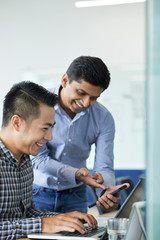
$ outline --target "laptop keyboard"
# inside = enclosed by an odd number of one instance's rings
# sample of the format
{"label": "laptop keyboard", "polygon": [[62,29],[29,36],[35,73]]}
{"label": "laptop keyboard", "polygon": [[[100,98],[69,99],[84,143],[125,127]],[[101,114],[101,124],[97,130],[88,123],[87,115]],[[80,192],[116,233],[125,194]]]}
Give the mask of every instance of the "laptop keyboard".
{"label": "laptop keyboard", "polygon": [[72,236],[77,237],[75,236],[79,237],[79,236],[83,237],[81,236],[86,237],[90,237],[98,233],[104,233],[102,232],[106,230],[106,228],[102,226],[100,226],[96,229],[93,229],[87,226],[85,227],[87,231],[87,233],[82,235],[82,234],[77,231],[73,233],[67,233],[69,232],[66,233],[65,231],[64,235],[67,236]]}

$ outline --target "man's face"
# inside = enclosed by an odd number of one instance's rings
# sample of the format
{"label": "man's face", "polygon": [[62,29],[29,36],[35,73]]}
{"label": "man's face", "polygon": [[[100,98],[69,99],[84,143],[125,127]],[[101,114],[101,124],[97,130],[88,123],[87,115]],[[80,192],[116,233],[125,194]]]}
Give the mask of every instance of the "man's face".
{"label": "man's face", "polygon": [[99,97],[103,90],[100,86],[96,86],[91,84],[87,82],[82,79],[81,82],[78,82],[74,81],[70,83],[69,84],[69,80],[67,74],[65,74],[62,79],[62,89],[60,93],[60,102],[65,111],[71,116],[72,115],[74,115],[89,108],[94,105],[98,97]]}
{"label": "man's face", "polygon": [[52,140],[52,128],[55,122],[54,120],[55,112],[54,108],[43,104],[41,104],[40,107],[40,116],[36,119],[29,119],[26,121],[23,120],[23,123],[20,129],[20,131],[18,147],[22,154],[24,153],[32,155],[37,155],[42,146],[47,142],[47,141]]}

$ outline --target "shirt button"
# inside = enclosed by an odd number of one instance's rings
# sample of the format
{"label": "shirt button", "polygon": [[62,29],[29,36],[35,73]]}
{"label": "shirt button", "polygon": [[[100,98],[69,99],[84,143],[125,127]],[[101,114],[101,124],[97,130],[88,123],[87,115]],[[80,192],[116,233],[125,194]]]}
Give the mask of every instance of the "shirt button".
{"label": "shirt button", "polygon": [[60,184],[60,182],[57,183]]}
{"label": "shirt button", "polygon": [[65,156],[66,154],[64,151],[63,155]]}
{"label": "shirt button", "polygon": [[69,137],[68,141],[71,142],[71,139]]}

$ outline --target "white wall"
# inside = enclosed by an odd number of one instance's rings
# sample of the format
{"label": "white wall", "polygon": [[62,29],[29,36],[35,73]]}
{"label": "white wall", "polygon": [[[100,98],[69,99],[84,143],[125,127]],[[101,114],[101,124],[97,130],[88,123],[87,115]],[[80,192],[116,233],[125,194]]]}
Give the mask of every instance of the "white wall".
{"label": "white wall", "polygon": [[[4,96],[13,83],[26,79],[38,82],[47,87],[51,84],[54,85],[59,82],[61,76],[73,59],[81,55],[89,55],[101,57],[107,65],[111,72],[112,81],[108,90],[102,94],[100,101],[104,103],[110,110],[115,118],[116,126],[115,155],[115,168],[144,168],[145,164],[144,157],[144,89],[145,43],[145,3],[101,7],[80,9],[75,8],[75,0],[0,0],[0,81],[1,85],[0,90],[0,118],[2,115],[2,103]],[[93,164],[91,160],[89,166]]]}

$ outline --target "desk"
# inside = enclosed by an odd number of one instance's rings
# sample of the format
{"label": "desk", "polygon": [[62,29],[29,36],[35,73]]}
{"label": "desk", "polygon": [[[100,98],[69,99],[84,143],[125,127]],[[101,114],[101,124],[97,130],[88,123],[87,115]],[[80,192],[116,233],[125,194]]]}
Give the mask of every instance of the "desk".
{"label": "desk", "polygon": [[92,215],[96,218],[97,217],[114,217],[118,211],[119,210],[114,210],[110,212],[105,213],[100,215],[96,206],[95,206],[91,208],[88,208],[88,213]]}
{"label": "desk", "polygon": [[99,215],[98,217],[104,217],[111,218],[115,216],[118,211],[119,210],[115,210],[113,211]]}

